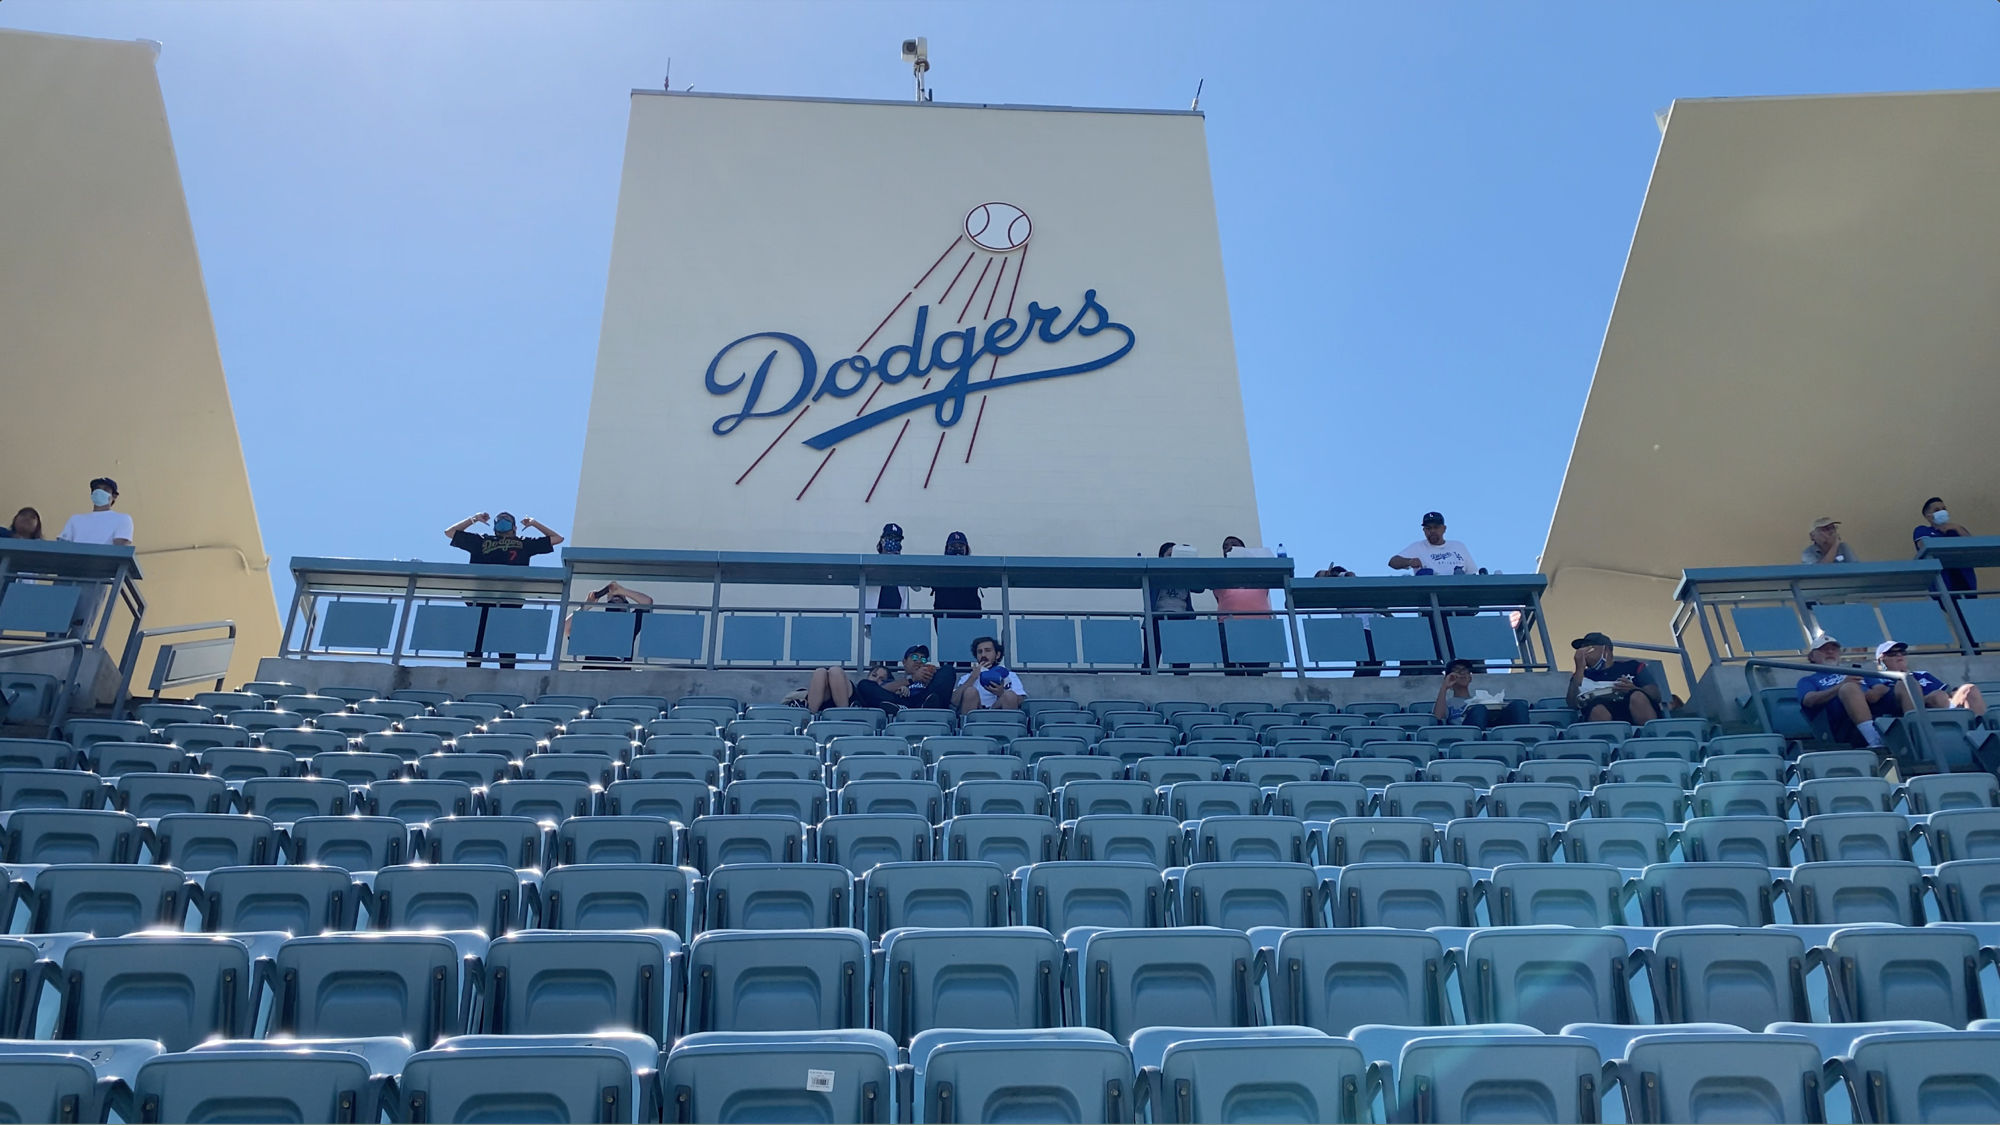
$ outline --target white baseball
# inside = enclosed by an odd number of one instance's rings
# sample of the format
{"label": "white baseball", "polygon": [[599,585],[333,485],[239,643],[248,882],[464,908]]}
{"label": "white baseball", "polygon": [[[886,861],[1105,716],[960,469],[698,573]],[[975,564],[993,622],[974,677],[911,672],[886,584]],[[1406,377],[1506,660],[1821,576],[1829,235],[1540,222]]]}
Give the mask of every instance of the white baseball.
{"label": "white baseball", "polygon": [[1018,249],[1026,244],[1032,234],[1032,222],[1022,209],[1012,204],[1001,202],[988,202],[975,207],[966,215],[965,228],[967,237],[978,247],[993,252],[1006,252]]}

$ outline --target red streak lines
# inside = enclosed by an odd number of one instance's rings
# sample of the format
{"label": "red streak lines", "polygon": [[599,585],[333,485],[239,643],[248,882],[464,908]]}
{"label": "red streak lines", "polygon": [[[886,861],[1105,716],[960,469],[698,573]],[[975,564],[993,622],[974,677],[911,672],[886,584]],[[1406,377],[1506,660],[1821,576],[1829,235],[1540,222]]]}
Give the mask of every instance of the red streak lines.
{"label": "red streak lines", "polygon": [[780,433],[736,480],[735,484],[740,485],[747,477],[785,436],[791,429],[811,408],[811,404],[807,404],[804,408],[800,410]]}
{"label": "red streak lines", "polygon": [[938,439],[925,479],[923,487],[928,489],[943,444],[948,431],[940,431]]}
{"label": "red streak lines", "polygon": [[989,258],[984,265],[981,273],[972,287],[957,319],[957,323],[962,324],[969,310],[970,305],[976,298],[978,288],[983,284],[993,264],[993,259]]}
{"label": "red streak lines", "polygon": [[906,419],[880,469],[863,503],[872,502],[872,498],[889,464],[899,447],[900,443],[910,424],[910,420]]}
{"label": "red streak lines", "polygon": [[818,477],[837,450],[837,446],[828,450],[819,467],[815,471],[795,498],[795,501],[802,500],[804,496]]}
{"label": "red streak lines", "polygon": [[[980,407],[975,419],[975,424],[963,463],[969,463],[973,454],[983,417],[987,396],[982,394],[980,400]],[[1021,276],[1024,270],[1027,248],[1023,247],[1021,254],[1021,258],[1015,272],[1014,286],[1010,291],[1010,297],[1006,312],[1007,317],[1012,316]],[[998,355],[995,355],[986,380],[991,381],[997,372]],[[997,295],[998,283],[996,279],[995,290]]]}
{"label": "red streak lines", "polygon": [[944,301],[968,268],[971,260],[976,256],[976,252],[969,252],[965,262],[961,265],[960,269],[946,289],[939,297],[940,302]]}

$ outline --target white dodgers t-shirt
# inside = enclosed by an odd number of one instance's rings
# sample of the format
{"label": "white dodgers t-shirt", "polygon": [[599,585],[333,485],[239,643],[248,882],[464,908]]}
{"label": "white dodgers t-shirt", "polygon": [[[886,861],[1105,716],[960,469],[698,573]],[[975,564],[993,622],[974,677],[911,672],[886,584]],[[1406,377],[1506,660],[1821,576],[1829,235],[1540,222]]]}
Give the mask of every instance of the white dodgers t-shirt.
{"label": "white dodgers t-shirt", "polygon": [[[982,708],[992,708],[999,697],[983,683],[976,683],[975,686]],[[1026,698],[1027,694],[1024,686],[1017,675],[1010,670],[1004,686],[1020,697]],[[975,668],[972,672],[965,673],[958,678],[955,687],[961,687],[982,669]]]}
{"label": "white dodgers t-shirt", "polygon": [[84,544],[111,545],[117,540],[133,541],[133,520],[129,515],[115,510],[81,512],[69,517],[58,537],[60,541]]}
{"label": "white dodgers t-shirt", "polygon": [[1421,565],[1440,575],[1452,575],[1456,568],[1462,568],[1466,574],[1476,574],[1477,567],[1468,549],[1459,541],[1448,539],[1435,547],[1426,540],[1418,540],[1400,552],[1404,556],[1420,560]]}

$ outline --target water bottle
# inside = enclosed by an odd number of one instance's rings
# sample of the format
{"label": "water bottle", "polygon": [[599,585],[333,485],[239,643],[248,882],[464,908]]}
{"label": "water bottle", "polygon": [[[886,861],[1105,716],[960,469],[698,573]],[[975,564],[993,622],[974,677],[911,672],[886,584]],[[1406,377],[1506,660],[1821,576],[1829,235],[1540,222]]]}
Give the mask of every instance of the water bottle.
{"label": "water bottle", "polygon": [[1290,558],[1284,545],[1281,541],[1277,546],[1276,557],[1281,558]]}

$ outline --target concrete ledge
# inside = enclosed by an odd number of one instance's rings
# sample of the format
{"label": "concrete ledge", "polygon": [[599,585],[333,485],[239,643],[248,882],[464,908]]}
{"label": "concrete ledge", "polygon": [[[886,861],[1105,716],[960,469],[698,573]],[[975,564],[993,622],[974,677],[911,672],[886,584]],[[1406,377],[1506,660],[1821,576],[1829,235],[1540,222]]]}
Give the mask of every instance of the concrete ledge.
{"label": "concrete ledge", "polygon": [[[266,658],[258,664],[258,679],[285,681],[313,688],[333,685],[365,687],[383,696],[404,688],[446,691],[458,696],[474,692],[514,692],[533,698],[543,694],[585,694],[602,698],[619,694],[652,694],[672,698],[693,694],[731,695],[748,703],[776,702],[806,683],[807,673],[739,670],[621,670],[563,671],[392,665],[387,663]],[[1324,701],[1342,704],[1365,700],[1389,700],[1404,704],[1435,699],[1438,675],[1378,678],[1191,675],[1152,675],[1125,673],[1022,673],[1031,697],[1220,703],[1231,700],[1282,702]],[[1523,673],[1475,677],[1475,686],[1529,701],[1564,694],[1568,678],[1566,673]]]}

